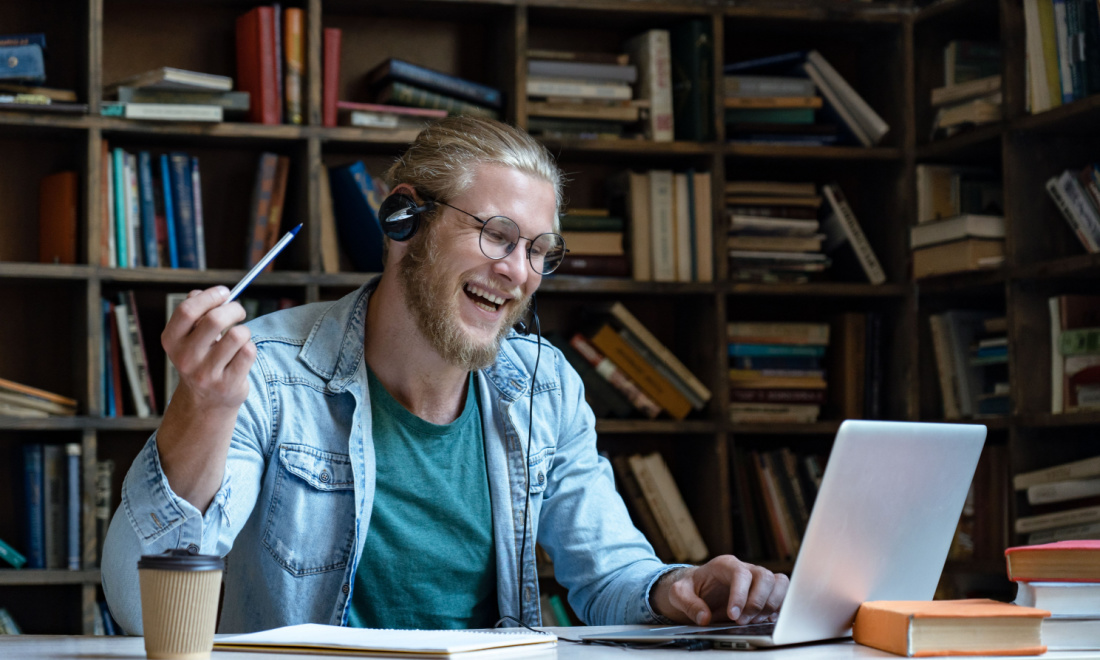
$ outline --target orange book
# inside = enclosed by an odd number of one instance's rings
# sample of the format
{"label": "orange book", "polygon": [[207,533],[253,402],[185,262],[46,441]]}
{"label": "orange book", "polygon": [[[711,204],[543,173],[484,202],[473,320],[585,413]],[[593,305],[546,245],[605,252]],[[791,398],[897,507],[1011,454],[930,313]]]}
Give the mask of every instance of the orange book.
{"label": "orange book", "polygon": [[[272,248],[279,240],[285,206],[285,200],[290,162],[290,158],[286,156],[279,156],[276,164],[275,175],[267,221],[267,235],[264,247],[264,254]],[[274,260],[266,267],[264,272],[272,272],[274,265]]]}
{"label": "orange book", "polygon": [[39,225],[40,231],[39,258],[41,263],[77,264],[78,183],[78,174],[74,171],[62,171],[45,177],[40,181],[39,196]]}
{"label": "orange book", "polygon": [[303,50],[304,15],[303,9],[295,8],[287,8],[284,13],[283,27],[284,31],[283,41],[285,61],[284,84],[284,91],[286,110],[286,116],[290,124],[303,124],[302,86],[304,65]]}
{"label": "orange book", "polygon": [[653,367],[622,339],[610,324],[605,324],[591,339],[591,343],[620,368],[648,395],[677,420],[683,420],[692,409],[690,401]]}
{"label": "orange book", "polygon": [[1073,540],[1046,544],[1008,548],[1005,552],[1009,580],[1033,582],[1042,581],[1100,582],[1100,540]]}
{"label": "orange book", "polygon": [[935,601],[873,601],[863,603],[857,612],[853,626],[853,638],[857,643],[906,657],[970,655],[1038,655],[1046,652],[1046,647],[1041,643],[1040,628],[1043,619],[1051,615],[1048,611],[985,599]]}

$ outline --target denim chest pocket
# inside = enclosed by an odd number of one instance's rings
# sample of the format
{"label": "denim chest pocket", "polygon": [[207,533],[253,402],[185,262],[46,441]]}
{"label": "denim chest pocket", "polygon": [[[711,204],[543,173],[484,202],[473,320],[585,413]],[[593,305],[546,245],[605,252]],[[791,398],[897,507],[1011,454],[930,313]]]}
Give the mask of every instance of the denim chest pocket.
{"label": "denim chest pocket", "polygon": [[262,543],[280,565],[292,575],[303,576],[342,569],[348,564],[354,539],[355,521],[354,479],[349,455],[322,451],[305,445],[285,444],[278,448],[276,472]]}
{"label": "denim chest pocket", "polygon": [[528,461],[529,491],[532,494],[541,493],[545,491],[550,477],[550,469],[555,453],[555,447],[548,447],[533,454]]}

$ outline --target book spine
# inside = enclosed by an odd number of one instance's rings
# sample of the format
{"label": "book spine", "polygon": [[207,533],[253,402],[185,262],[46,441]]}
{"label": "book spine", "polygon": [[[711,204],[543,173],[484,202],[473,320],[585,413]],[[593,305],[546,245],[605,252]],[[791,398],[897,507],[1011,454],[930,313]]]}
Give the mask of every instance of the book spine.
{"label": "book spine", "polygon": [[82,566],[82,540],[81,529],[82,507],[81,474],[82,469],[81,460],[82,448],[79,443],[68,443],[64,445],[65,454],[66,476],[66,520],[67,560],[65,566],[71,570],[80,570]]}
{"label": "book spine", "polygon": [[122,386],[123,370],[121,362],[120,333],[114,304],[108,301],[110,312],[110,334],[108,335],[110,339],[112,385],[113,391],[112,395],[114,416],[119,417],[123,416],[124,405],[123,400],[123,390]]}
{"label": "book spine", "polygon": [[1100,252],[1100,216],[1089,200],[1084,190],[1071,170],[1068,170],[1058,177],[1058,184],[1066,202],[1078,220],[1081,231],[1087,241],[1086,246],[1090,252]]}
{"label": "book spine", "polygon": [[583,99],[602,100],[629,100],[632,96],[632,91],[629,85],[618,83],[603,83],[578,80],[561,80],[546,78],[528,78],[526,88],[527,95],[537,97],[571,97]]}
{"label": "book spine", "polygon": [[651,242],[653,273],[653,281],[664,282],[676,282],[676,237],[674,227],[673,176],[671,170],[650,170],[649,175],[649,205],[651,217]]}
{"label": "book spine", "polygon": [[1068,540],[1077,540],[1094,539],[1100,537],[1100,522],[1072,525],[1032,533],[1027,536],[1027,545],[1037,545]]}
{"label": "book spine", "polygon": [[1083,329],[1062,330],[1059,341],[1060,352],[1062,356],[1089,355],[1100,353],[1100,328],[1083,328]]}
{"label": "book spine", "polygon": [[128,103],[123,106],[123,116],[129,119],[137,119],[175,121],[190,121],[221,122],[224,117],[224,112],[222,107],[215,105],[188,104],[148,103]]}
{"label": "book spine", "polygon": [[44,520],[43,529],[45,545],[46,569],[61,569],[67,567],[66,521],[65,478],[66,468],[62,445],[45,444],[43,448],[43,504]]}
{"label": "book spine", "polygon": [[136,154],[127,153],[125,164],[126,190],[126,219],[128,234],[127,238],[129,247],[130,267],[144,267],[143,242],[141,221],[140,194],[138,180],[138,164]]}
{"label": "book spine", "polygon": [[1072,480],[1032,486],[1027,489],[1027,496],[1029,504],[1035,505],[1060,502],[1100,495],[1100,478],[1085,480]]}
{"label": "book spine", "polygon": [[835,184],[825,184],[822,189],[833,210],[841,221],[842,225],[866,275],[871,283],[877,285],[886,282],[886,276],[869,242],[863,232],[852,210],[843,194]]}
{"label": "book spine", "polygon": [[1015,525],[1015,531],[1019,534],[1025,534],[1062,527],[1100,522],[1100,506],[1092,506],[1046,514],[1017,518]]}
{"label": "book spine", "polygon": [[286,8],[284,16],[285,80],[284,84],[285,110],[287,121],[291,124],[303,124],[302,100],[303,50],[304,12],[298,8]]}
{"label": "book spine", "polygon": [[115,214],[114,218],[116,233],[117,263],[120,268],[130,268],[128,233],[126,219],[126,180],[125,169],[126,153],[120,148],[116,147],[113,152],[114,200]]}
{"label": "book spine", "polygon": [[151,415],[156,415],[158,410],[150,371],[148,357],[141,329],[136,298],[133,290],[128,290],[125,294],[128,300],[127,305],[127,314],[129,319],[131,336],[136,351],[135,358],[141,386],[141,394],[145,401]]}
{"label": "book spine", "polygon": [[631,470],[664,538],[668,541],[674,559],[678,562],[688,561],[689,552],[684,539],[679,534],[671,513],[667,507],[655,477],[650,468],[651,464],[646,458],[640,455],[632,455],[627,458]]}
{"label": "book spine", "polygon": [[693,183],[692,173],[673,173],[673,229],[676,240],[676,280],[682,282],[691,282],[694,278],[694,235],[691,216],[692,196],[690,189]]}
{"label": "book spine", "polygon": [[160,159],[160,179],[162,190],[167,239],[169,262],[170,267],[174,269],[179,268],[179,251],[177,243],[177,235],[175,213],[172,197],[172,191],[169,159],[167,154],[161,154]]}
{"label": "book spine", "polygon": [[245,265],[250,268],[260,261],[266,252],[268,232],[268,221],[271,213],[272,197],[274,191],[276,171],[280,157],[273,153],[265,152],[261,154],[253,192],[251,233],[248,256]]}
{"label": "book spine", "polygon": [[769,345],[761,344],[752,344],[730,343],[728,349],[729,357],[807,357],[818,358],[824,356],[826,347],[820,346]]}
{"label": "book spine", "polygon": [[322,124],[327,127],[335,127],[337,123],[337,104],[339,93],[340,59],[342,32],[339,28],[324,28],[323,33],[324,50],[323,55],[322,110]]}
{"label": "book spine", "polygon": [[499,90],[467,80],[422,67],[397,59],[390,59],[389,77],[415,85],[424,87],[477,104],[498,108],[502,107],[502,97]]}
{"label": "book spine", "polygon": [[174,152],[169,155],[172,204],[175,216],[180,268],[198,269],[198,254],[193,197],[191,189],[190,158],[186,153]]}
{"label": "book spine", "polygon": [[17,569],[23,567],[26,563],[26,557],[19,552],[13,547],[0,539],[0,560],[6,562],[13,567]]}
{"label": "book spine", "polygon": [[803,403],[820,404],[825,402],[826,389],[780,389],[730,388],[730,402],[743,403]]}
{"label": "book spine", "polygon": [[1066,0],[1053,0],[1054,23],[1058,66],[1062,100],[1063,104],[1071,103],[1074,99],[1074,92],[1072,78],[1071,63],[1072,59],[1070,51],[1067,20],[1067,13]]}
{"label": "book spine", "polygon": [[649,101],[650,106],[648,118],[645,126],[647,139],[655,141],[672,141],[674,137],[672,79],[671,67],[670,36],[668,30],[651,30],[629,40],[626,47],[631,54],[631,61],[637,63],[639,71],[639,81],[636,92],[636,98]]}
{"label": "book spine", "polygon": [[142,380],[139,375],[135,354],[136,346],[133,332],[136,331],[130,327],[130,319],[124,294],[114,308],[118,330],[119,342],[119,350],[126,372],[136,416],[144,418],[151,415],[142,393]]}
{"label": "book spine", "polygon": [[101,166],[102,170],[101,187],[102,204],[100,230],[100,258],[99,262],[101,266],[111,268],[117,267],[117,252],[114,225],[114,189],[112,171],[113,156],[108,142],[102,141],[102,159]]}
{"label": "book spine", "polygon": [[701,562],[707,557],[708,551],[681,493],[665,461],[660,453],[654,452],[643,457],[656,484],[662,501],[669,513],[676,532],[682,540],[685,546],[686,560],[692,562]]}
{"label": "book spine", "polygon": [[627,330],[623,329],[618,333],[623,342],[634,351],[660,375],[666,380],[689,401],[694,409],[702,409],[706,403],[665,364],[636,337]]}
{"label": "book spine", "polygon": [[24,505],[25,525],[27,560],[27,567],[34,569],[46,569],[44,522],[44,487],[43,444],[31,443],[23,445]]}
{"label": "book spine", "polygon": [[198,270],[206,270],[207,266],[206,258],[204,221],[201,188],[201,180],[198,157],[191,157],[191,186],[195,233],[197,264]]}
{"label": "book spine", "polygon": [[1062,481],[1095,477],[1100,476],[1100,455],[1083,460],[1054,466],[1040,470],[1014,475],[1013,483],[1015,490],[1024,490],[1034,485]]}
{"label": "book spine", "polygon": [[[282,220],[287,183],[290,165],[290,158],[286,156],[279,156],[276,163],[273,186],[267,223],[267,235],[265,241],[264,253],[270,250],[279,241],[279,234],[282,224]],[[267,265],[264,272],[271,272],[274,268],[274,260]]]}
{"label": "book spine", "polygon": [[95,479],[95,495],[94,510],[96,530],[96,565],[102,565],[103,548],[113,509],[112,494],[112,484],[114,468],[114,462],[110,459],[104,459],[96,462]]}
{"label": "book spine", "polygon": [[560,60],[544,60],[528,59],[528,76],[540,77],[583,79],[597,81],[606,81],[628,83],[634,83],[637,78],[637,68],[633,65],[627,65],[587,62],[575,62]]}
{"label": "book spine", "polygon": [[661,411],[661,407],[646,394],[609,359],[602,354],[582,335],[578,333],[570,340],[570,345],[588,361],[602,377],[624,394],[634,407],[651,419],[657,417]]}
{"label": "book spine", "polygon": [[142,150],[138,154],[138,163],[141,218],[141,226],[145,255],[145,266],[156,268],[159,264],[157,250],[155,209],[153,193],[153,184],[150,152]]}
{"label": "book spine", "polygon": [[383,91],[380,101],[415,107],[447,110],[451,115],[464,114],[496,119],[500,116],[497,111],[464,100],[446,96],[436,92],[418,87],[399,81],[392,81]]}
{"label": "book spine", "polygon": [[634,281],[649,281],[653,280],[652,235],[652,222],[649,198],[649,173],[627,172],[627,180],[626,203],[631,226],[630,234],[632,274]]}
{"label": "book spine", "polygon": [[274,39],[275,31],[274,7],[257,7],[238,18],[236,24],[237,71],[239,89],[250,93],[250,108],[248,118],[252,123],[279,124],[281,103],[278,94],[276,63],[277,56]]}
{"label": "book spine", "polygon": [[110,346],[111,347],[110,302],[101,298],[101,310],[103,338],[101,356],[102,363],[101,394],[100,399],[103,403],[102,413],[104,417],[115,417],[115,403],[113,398],[111,364]]}

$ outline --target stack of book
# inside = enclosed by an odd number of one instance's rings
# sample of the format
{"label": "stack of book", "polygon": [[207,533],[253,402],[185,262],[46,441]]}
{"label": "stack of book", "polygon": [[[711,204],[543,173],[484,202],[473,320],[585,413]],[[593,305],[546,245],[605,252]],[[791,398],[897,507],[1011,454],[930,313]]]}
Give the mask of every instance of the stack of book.
{"label": "stack of book", "polygon": [[167,67],[162,67],[135,75],[108,85],[104,90],[104,97],[113,101],[102,103],[101,113],[105,116],[153,120],[222,122],[226,112],[243,114],[249,110],[250,94],[246,91],[233,91],[233,79],[226,76]]}
{"label": "stack of book", "polygon": [[1005,553],[1009,579],[1019,584],[1015,602],[1018,606],[1039,608],[1051,614],[1041,622],[1041,640],[1049,651],[1063,651],[1100,650],[1100,540],[1081,540],[1008,548]]}
{"label": "stack of book", "polygon": [[729,226],[727,244],[731,279],[755,281],[807,281],[812,274],[824,272],[830,264],[829,258],[822,252],[823,235],[817,216],[823,201],[812,182],[729,181],[724,187]]}
{"label": "stack of book", "polygon": [[713,282],[713,213],[710,172],[651,170],[646,172],[623,172],[608,180],[608,205],[611,213],[629,219],[631,229],[629,246],[632,276],[637,281],[687,282]]}
{"label": "stack of book", "polygon": [[[646,417],[653,418],[664,412],[679,420],[683,419],[694,409],[700,411],[711,397],[711,393],[698,378],[631,313],[620,302],[615,302],[595,318],[595,330],[588,333],[577,333],[568,341],[575,354],[567,351],[566,356],[578,355],[623,396],[600,402],[600,408],[622,410],[621,398],[625,397],[634,408]],[[583,379],[589,369],[583,362],[570,360]]]}
{"label": "stack of book", "polygon": [[[974,310],[951,310],[929,316],[931,335],[945,419],[971,418],[980,415],[1003,414],[1008,405],[1006,328],[1003,315]],[[982,342],[986,342],[983,351]]]}
{"label": "stack of book", "polygon": [[152,267],[206,269],[206,257],[200,170],[198,158],[182,152],[173,152],[156,156],[145,150],[133,153],[119,147],[109,148],[105,142],[102,154],[104,217],[100,239],[102,260],[100,265],[119,268]]}
{"label": "stack of book", "polygon": [[13,381],[0,378],[0,416],[8,416],[30,418],[41,418],[53,416],[72,416],[76,415],[77,401],[68,397]]}
{"label": "stack of book", "polygon": [[888,125],[818,51],[799,51],[728,64],[724,69],[725,119],[731,141],[739,142],[806,145],[815,146],[851,143],[870,147],[878,144],[889,130]]}
{"label": "stack of book", "polygon": [[1068,294],[1048,298],[1048,304],[1051,332],[1051,371],[1052,413],[1070,412],[1083,408],[1094,408],[1100,405],[1097,401],[1097,390],[1100,386],[1100,355],[1096,345],[1100,332],[1100,296]]}
{"label": "stack of book", "polygon": [[1023,12],[1026,44],[1027,80],[1026,108],[1033,113],[1042,112],[1086,97],[1100,91],[1100,54],[1094,46],[1100,41],[1100,14],[1095,3],[1075,0],[1023,0]]}
{"label": "stack of book", "polygon": [[616,138],[624,136],[624,130],[637,124],[644,101],[634,99],[634,86],[638,79],[638,70],[626,54],[595,53],[547,50],[529,50],[526,88],[529,130],[536,135],[559,138]]}
{"label": "stack of book", "polygon": [[931,130],[933,139],[938,136],[950,136],[966,127],[998,121],[1002,118],[1001,67],[1001,48],[997,42],[981,42],[966,40],[951,40],[944,48],[944,84],[931,91],[931,106],[937,109]]}
{"label": "stack of book", "polygon": [[605,208],[573,208],[561,216],[561,232],[570,253],[555,273],[562,274],[594,275],[630,277],[630,266],[624,245],[625,229],[623,216],[613,215]]}
{"label": "stack of book", "polygon": [[240,89],[249,94],[249,100],[246,106],[248,122],[268,124],[304,124],[304,65],[305,13],[303,9],[294,7],[283,9],[276,4],[271,6],[257,6],[236,19],[236,53],[237,75]]}
{"label": "stack of book", "polygon": [[817,421],[826,398],[826,384],[823,360],[829,341],[830,328],[829,324],[768,322],[762,323],[730,322],[727,327],[731,367],[729,371],[731,403],[729,412],[731,423],[811,423]]}
{"label": "stack of book", "polygon": [[1003,215],[1003,191],[1001,183],[991,171],[980,168],[921,164],[916,166],[917,225],[910,229],[910,243],[913,254],[913,278],[918,279],[930,276],[1000,266],[1004,258],[1005,227]]}
{"label": "stack of book", "polygon": [[651,543],[657,556],[666,562],[695,563],[704,561],[709,555],[708,548],[697,527],[667,464],[661,454],[654,452],[649,454],[621,455],[613,456],[611,460],[616,476],[619,489],[635,523]]}
{"label": "stack of book", "polygon": [[503,98],[500,90],[492,87],[395,58],[391,58],[382,62],[366,74],[367,87],[375,103],[429,109],[442,109],[453,115],[461,114],[493,118],[499,118],[503,104]]}
{"label": "stack of book", "polygon": [[369,129],[371,138],[385,141],[410,142],[431,122],[447,116],[447,110],[342,101],[336,103],[340,125]]}
{"label": "stack of book", "polygon": [[1068,169],[1057,176],[1051,177],[1046,183],[1046,189],[1086,250],[1091,253],[1100,252],[1100,186],[1100,164],[1090,164],[1078,170]]}
{"label": "stack of book", "polygon": [[1061,541],[1100,538],[1100,507],[1097,503],[1097,498],[1100,494],[1100,456],[1088,458],[1015,475],[1012,483],[1017,492],[1026,492],[1029,514],[1018,517],[1015,524],[1015,533],[1027,535],[1027,543],[1031,545]]}
{"label": "stack of book", "polygon": [[0,34],[0,60],[6,63],[0,73],[0,109],[45,112],[85,113],[88,105],[78,102],[75,90],[51,88],[42,86],[46,81],[45,60],[47,56],[45,33]]}

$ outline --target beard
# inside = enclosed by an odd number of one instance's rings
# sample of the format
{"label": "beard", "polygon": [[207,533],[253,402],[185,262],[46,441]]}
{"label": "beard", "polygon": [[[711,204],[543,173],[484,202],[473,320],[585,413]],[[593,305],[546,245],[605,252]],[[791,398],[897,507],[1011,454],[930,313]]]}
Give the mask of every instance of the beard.
{"label": "beard", "polygon": [[[524,317],[530,304],[530,296],[518,295],[506,303],[508,307],[494,336],[487,340],[479,342],[460,324],[459,301],[455,294],[466,295],[454,290],[456,282],[438,267],[440,251],[435,240],[435,233],[429,224],[421,235],[413,238],[404,257],[397,263],[397,275],[418,328],[435,351],[448,362],[465,370],[472,371],[487,368],[495,362],[503,339],[517,322]],[[494,288],[506,290],[514,287],[498,285]],[[458,283],[460,289],[464,289],[465,279]]]}

